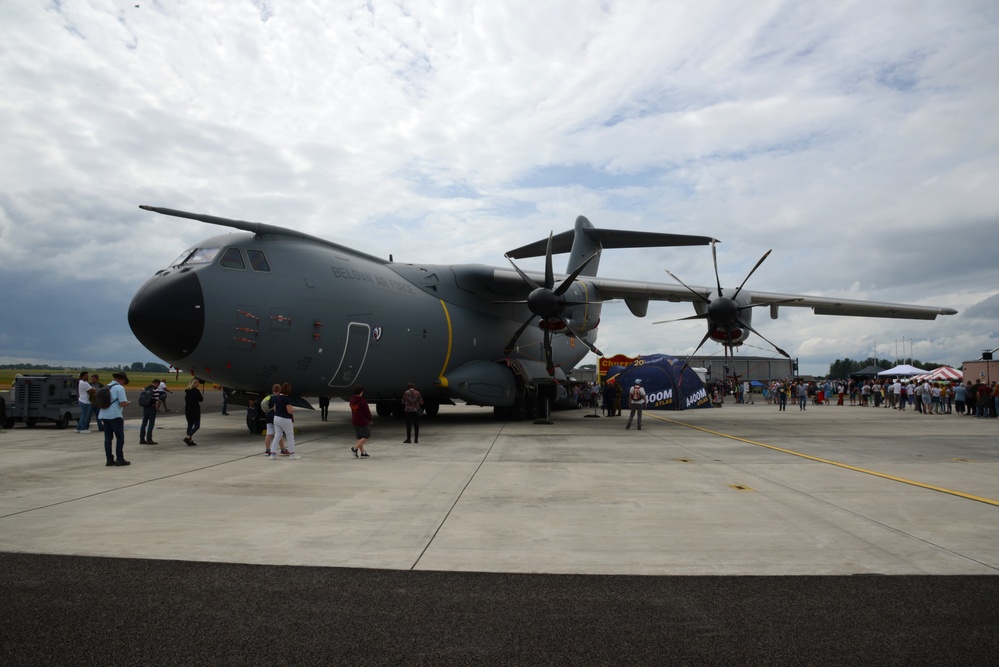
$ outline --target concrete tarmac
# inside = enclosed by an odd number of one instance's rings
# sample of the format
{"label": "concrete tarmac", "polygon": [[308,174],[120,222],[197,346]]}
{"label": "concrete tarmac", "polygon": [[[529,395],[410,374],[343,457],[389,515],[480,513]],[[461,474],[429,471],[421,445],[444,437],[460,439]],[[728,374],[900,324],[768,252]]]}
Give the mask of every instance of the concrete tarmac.
{"label": "concrete tarmac", "polygon": [[354,440],[346,403],[333,401],[328,423],[317,412],[298,411],[296,445],[302,460],[266,460],[261,436],[248,435],[241,407],[221,416],[218,392],[208,392],[196,448],[183,444],[185,417],[177,412],[158,416],[154,447],[138,445],[139,407],[126,408],[126,467],[105,467],[102,433],[78,434],[46,424],[0,431],[0,552],[113,557],[204,562],[465,572],[630,575],[983,575],[999,573],[999,420],[847,406],[789,406],[785,414],[764,403],[676,413],[646,411],[642,430],[624,428],[627,416],[608,418],[591,409],[553,413],[552,425],[495,422],[489,409],[445,405],[436,418],[423,418],[419,444],[404,444],[404,422],[377,418],[365,461],[349,453]]}

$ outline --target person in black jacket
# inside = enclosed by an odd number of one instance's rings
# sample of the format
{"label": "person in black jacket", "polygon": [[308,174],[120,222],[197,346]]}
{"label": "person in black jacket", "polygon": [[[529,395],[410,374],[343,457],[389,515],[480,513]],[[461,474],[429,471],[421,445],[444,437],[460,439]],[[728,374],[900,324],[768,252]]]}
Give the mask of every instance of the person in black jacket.
{"label": "person in black jacket", "polygon": [[192,437],[200,428],[201,406],[203,399],[203,394],[199,388],[200,380],[194,377],[185,391],[185,415],[187,422],[187,435],[183,441],[189,446],[197,446]]}

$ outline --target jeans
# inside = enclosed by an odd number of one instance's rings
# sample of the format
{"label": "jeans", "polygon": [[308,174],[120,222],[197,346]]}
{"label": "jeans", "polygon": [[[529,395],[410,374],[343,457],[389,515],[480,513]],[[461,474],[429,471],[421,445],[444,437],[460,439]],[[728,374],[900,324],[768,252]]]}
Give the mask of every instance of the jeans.
{"label": "jeans", "polygon": [[121,418],[103,420],[105,425],[104,434],[104,444],[106,456],[108,461],[113,461],[116,459],[112,455],[112,441],[113,437],[117,438],[116,456],[118,461],[123,461],[124,431],[124,419]]}
{"label": "jeans", "polygon": [[200,416],[201,418],[200,412],[195,415],[191,415],[187,416],[187,425],[186,434],[189,438],[195,434],[200,428]]}
{"label": "jeans", "polygon": [[153,441],[153,433],[157,412],[155,405],[151,406],[143,407],[143,415],[140,430],[140,441]]}
{"label": "jeans", "polygon": [[81,403],[81,415],[76,428],[77,431],[89,430],[91,416],[93,408],[92,404],[86,403]]}
{"label": "jeans", "polygon": [[637,428],[641,430],[642,424],[642,416],[644,405],[637,405],[630,408],[630,413],[626,428],[630,428],[637,412]]}

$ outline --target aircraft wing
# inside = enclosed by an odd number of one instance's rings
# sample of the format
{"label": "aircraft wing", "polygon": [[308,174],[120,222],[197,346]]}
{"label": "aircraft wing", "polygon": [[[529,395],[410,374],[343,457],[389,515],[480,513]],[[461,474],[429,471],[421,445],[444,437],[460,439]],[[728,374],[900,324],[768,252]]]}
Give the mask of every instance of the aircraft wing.
{"label": "aircraft wing", "polygon": [[[952,315],[958,312],[953,308],[834,298],[771,292],[765,292],[743,289],[741,294],[749,297],[751,304],[763,306],[769,303],[772,317],[776,317],[779,307],[810,307],[815,314],[847,316],[929,320],[933,320],[939,315]],[[623,299],[633,314],[639,317],[646,316],[648,301],[689,302],[702,300],[696,295],[711,299],[717,288],[701,286],[685,286],[672,283],[658,283],[583,276],[576,280],[594,289],[604,301]],[[521,283],[522,279],[514,270],[496,269],[493,277],[499,282]],[[543,281],[543,274],[528,274],[537,281]]]}

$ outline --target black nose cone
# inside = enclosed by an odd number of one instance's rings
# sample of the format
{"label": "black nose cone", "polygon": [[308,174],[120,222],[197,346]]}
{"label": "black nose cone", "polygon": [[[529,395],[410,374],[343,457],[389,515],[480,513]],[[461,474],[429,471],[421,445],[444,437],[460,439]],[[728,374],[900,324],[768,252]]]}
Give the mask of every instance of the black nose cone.
{"label": "black nose cone", "polygon": [[188,269],[152,277],[139,291],[132,300],[128,313],[128,322],[136,338],[148,349],[160,359],[174,364],[188,357],[197,347],[203,335],[205,322],[203,292],[197,275]]}

